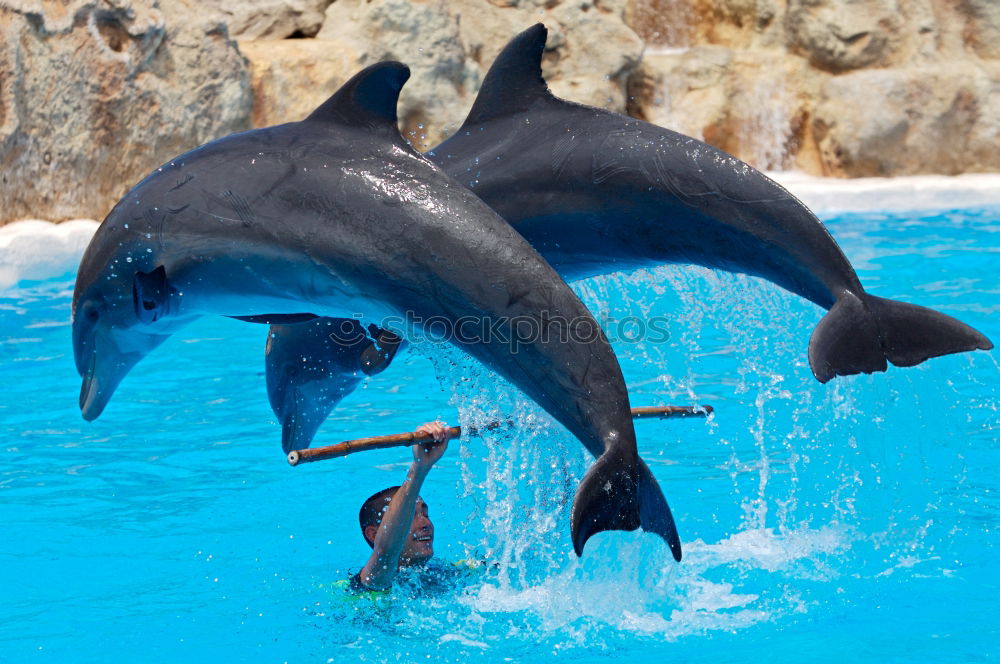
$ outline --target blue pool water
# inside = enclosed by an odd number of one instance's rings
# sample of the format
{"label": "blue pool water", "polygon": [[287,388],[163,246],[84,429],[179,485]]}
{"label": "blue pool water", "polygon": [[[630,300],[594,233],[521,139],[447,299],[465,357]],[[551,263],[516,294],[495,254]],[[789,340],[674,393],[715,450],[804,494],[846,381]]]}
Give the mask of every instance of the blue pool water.
{"label": "blue pool water", "polygon": [[[166,343],[132,372],[98,422],[80,419],[68,323],[72,278],[26,283],[0,293],[0,520],[0,662],[49,661],[468,662],[740,661],[965,662],[999,658],[1000,381],[995,353],[962,354],[882,374],[815,383],[806,364],[806,344],[822,311],[758,280],[688,268],[666,268],[578,284],[578,290],[595,312],[616,318],[663,316],[670,339],[616,342],[634,405],[711,403],[716,414],[708,420],[638,422],[639,444],[669,498],[684,539],[685,559],[678,566],[660,540],[634,532],[595,536],[580,561],[573,556],[568,533],[568,504],[588,461],[578,444],[534,406],[475,363],[444,347],[417,348],[345,401],[320,433],[318,445],[356,436],[404,431],[433,417],[470,425],[513,416],[516,427],[454,442],[422,491],[436,525],[440,559],[484,558],[497,564],[453,591],[416,597],[400,595],[378,607],[346,599],[332,586],[368,556],[354,516],[364,497],[403,478],[409,452],[390,449],[291,469],[280,452],[280,431],[268,407],[263,383],[263,327],[209,318]],[[951,313],[1000,341],[1000,208],[928,213],[843,215],[827,220],[869,291]]]}

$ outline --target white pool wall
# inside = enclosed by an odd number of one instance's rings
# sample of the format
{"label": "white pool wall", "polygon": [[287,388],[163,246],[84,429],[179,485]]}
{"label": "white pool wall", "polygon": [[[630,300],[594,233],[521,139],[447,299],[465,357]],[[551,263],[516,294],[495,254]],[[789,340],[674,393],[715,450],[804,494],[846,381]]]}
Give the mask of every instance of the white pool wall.
{"label": "white pool wall", "polygon": [[1000,205],[1000,173],[966,174],[955,176],[926,175],[889,178],[869,178],[847,179],[821,178],[797,172],[768,172],[768,176],[780,183],[821,217],[844,212],[852,212],[959,209]]}
{"label": "white pool wall", "polygon": [[[794,172],[770,172],[769,176],[787,188],[821,217],[846,212],[959,209],[973,207],[1000,206],[1000,173],[947,176],[917,176],[890,178],[837,179],[816,177]],[[44,280],[72,273],[77,267],[86,247],[99,224],[95,220],[78,219],[57,224],[40,220],[22,220],[0,227],[0,292],[26,280]]]}
{"label": "white pool wall", "polygon": [[0,227],[0,292],[26,280],[46,280],[76,271],[83,253],[100,223],[94,220],[78,219],[56,224],[41,220],[22,220]]}

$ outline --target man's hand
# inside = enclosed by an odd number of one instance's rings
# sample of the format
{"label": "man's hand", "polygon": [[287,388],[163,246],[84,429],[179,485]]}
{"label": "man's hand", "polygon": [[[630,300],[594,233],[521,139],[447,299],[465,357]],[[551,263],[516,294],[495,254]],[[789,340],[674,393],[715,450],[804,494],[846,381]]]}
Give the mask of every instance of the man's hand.
{"label": "man's hand", "polygon": [[447,447],[448,428],[447,424],[438,421],[423,424],[416,429],[416,433],[422,433],[433,437],[434,443],[419,443],[412,446],[414,462],[429,469],[444,453]]}

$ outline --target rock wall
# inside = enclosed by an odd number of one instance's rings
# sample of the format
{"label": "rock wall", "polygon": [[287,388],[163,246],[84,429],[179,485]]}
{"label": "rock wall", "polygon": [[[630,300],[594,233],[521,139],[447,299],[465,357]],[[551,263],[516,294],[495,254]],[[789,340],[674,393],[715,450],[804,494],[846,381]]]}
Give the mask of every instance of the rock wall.
{"label": "rock wall", "polygon": [[334,0],[19,0],[0,0],[0,224],[28,216],[55,219],[103,216],[127,189],[163,161],[208,140],[241,129],[301,119],[363,65],[388,58],[405,61],[414,72],[401,97],[400,115],[403,132],[421,150],[434,144],[460,124],[493,57],[512,35],[540,20],[551,29],[543,66],[554,93],[565,98],[631,114],[708,141],[763,169],[789,169],[840,177],[1000,170],[1000,3],[996,0]]}
{"label": "rock wall", "polygon": [[0,0],[0,223],[28,217],[59,219],[79,217],[102,218],[116,201],[145,174],[174,155],[213,138],[249,127],[251,97],[246,62],[227,33],[226,24],[200,14],[195,0],[171,0],[163,5],[128,0],[24,1]]}
{"label": "rock wall", "polygon": [[847,177],[1000,171],[1000,3],[995,0],[654,0],[631,0],[627,20],[650,46],[632,82],[632,113],[656,123],[676,128],[728,150],[762,169],[799,169],[812,174]]}
{"label": "rock wall", "polygon": [[328,7],[324,24],[317,36],[349,51],[356,68],[386,59],[404,60],[411,68],[412,76],[401,94],[399,114],[404,134],[421,150],[438,143],[461,124],[485,73],[498,52],[512,36],[536,22],[544,22],[550,31],[545,58],[545,73],[555,94],[593,105],[624,110],[626,81],[641,59],[643,43],[624,22],[625,0],[576,0],[558,3],[549,0],[406,0],[338,0]]}

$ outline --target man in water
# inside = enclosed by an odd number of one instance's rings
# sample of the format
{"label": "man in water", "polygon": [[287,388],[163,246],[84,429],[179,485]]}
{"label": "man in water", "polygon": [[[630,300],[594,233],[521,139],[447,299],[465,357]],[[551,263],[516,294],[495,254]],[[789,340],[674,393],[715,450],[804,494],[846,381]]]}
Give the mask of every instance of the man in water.
{"label": "man in water", "polygon": [[420,426],[416,431],[433,437],[434,442],[412,445],[414,460],[402,485],[385,489],[367,499],[360,510],[359,520],[363,536],[374,551],[359,573],[351,578],[350,589],[357,591],[386,590],[390,588],[399,569],[424,565],[433,555],[433,542],[434,530],[426,503],[418,495],[424,480],[432,467],[441,458],[447,447],[447,425],[441,422],[432,422]]}

